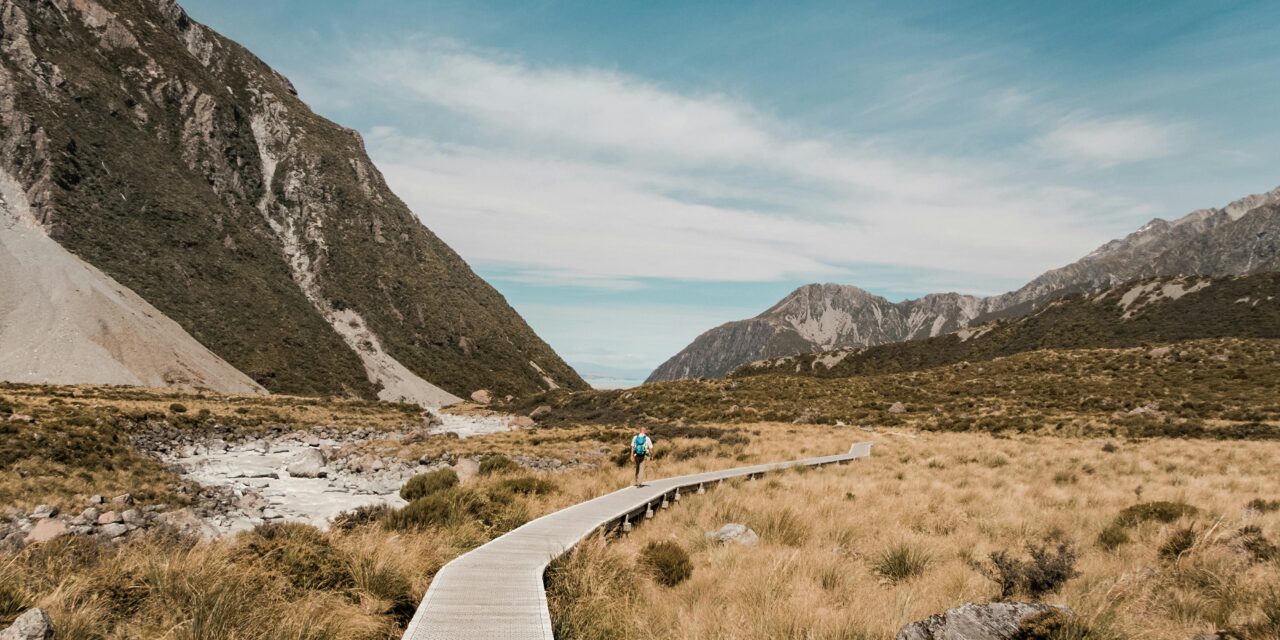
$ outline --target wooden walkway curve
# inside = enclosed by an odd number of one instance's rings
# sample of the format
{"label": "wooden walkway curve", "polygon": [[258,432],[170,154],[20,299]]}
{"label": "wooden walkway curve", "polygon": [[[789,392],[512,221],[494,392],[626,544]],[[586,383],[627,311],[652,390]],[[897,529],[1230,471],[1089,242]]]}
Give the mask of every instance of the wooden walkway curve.
{"label": "wooden walkway curve", "polygon": [[841,463],[870,456],[871,442],[857,443],[845,454],[750,466],[654,480],[640,488],[628,487],[538,518],[451,561],[437,573],[405,633],[404,640],[514,640],[521,639],[554,640],[542,577],[548,564],[594,532],[638,520],[651,508],[656,510],[669,501],[679,500],[680,492],[698,492],[702,487],[735,477],[751,477],[786,468]]}

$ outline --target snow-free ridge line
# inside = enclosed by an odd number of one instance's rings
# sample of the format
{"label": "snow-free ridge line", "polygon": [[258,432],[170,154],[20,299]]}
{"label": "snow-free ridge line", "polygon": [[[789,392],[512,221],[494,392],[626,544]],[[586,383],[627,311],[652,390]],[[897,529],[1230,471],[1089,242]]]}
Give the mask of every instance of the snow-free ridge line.
{"label": "snow-free ridge line", "polygon": [[655,480],[640,488],[630,487],[572,506],[534,520],[449,562],[437,573],[404,635],[403,640],[508,640],[525,639],[550,640],[554,639],[542,576],[549,563],[598,530],[643,514],[649,506],[655,509],[682,489],[693,489],[735,477],[752,476],[792,467],[813,467],[850,461],[870,456],[872,442],[854,443],[848,453],[797,460],[763,464]]}

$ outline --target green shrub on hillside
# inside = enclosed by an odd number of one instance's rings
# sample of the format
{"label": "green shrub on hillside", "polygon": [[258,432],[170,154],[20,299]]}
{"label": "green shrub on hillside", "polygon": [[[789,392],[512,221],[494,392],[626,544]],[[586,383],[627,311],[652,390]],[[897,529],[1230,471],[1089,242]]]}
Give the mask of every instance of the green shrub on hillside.
{"label": "green shrub on hillside", "polygon": [[459,479],[455,471],[449,467],[413,476],[400,490],[401,498],[410,502],[437,492],[454,487],[459,483]]}
{"label": "green shrub on hillside", "polygon": [[260,526],[242,536],[239,541],[241,555],[267,564],[277,571],[289,577],[293,586],[301,590],[327,590],[344,589],[353,586],[353,579],[345,567],[342,556],[332,545],[323,533],[313,526],[299,523],[269,523]]}
{"label": "green shrub on hillside", "polygon": [[479,473],[486,476],[507,473],[517,471],[520,467],[508,457],[498,454],[486,456],[479,466]]}
{"label": "green shrub on hillside", "polygon": [[690,578],[694,569],[689,555],[678,543],[671,541],[655,541],[647,544],[640,552],[638,561],[641,567],[652,575],[655,581],[665,586],[673,587]]}

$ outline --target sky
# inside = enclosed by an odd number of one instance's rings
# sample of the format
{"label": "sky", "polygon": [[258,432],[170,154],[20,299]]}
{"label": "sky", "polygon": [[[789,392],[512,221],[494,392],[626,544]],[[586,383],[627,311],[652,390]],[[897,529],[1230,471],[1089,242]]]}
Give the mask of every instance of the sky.
{"label": "sky", "polygon": [[856,285],[895,301],[944,290],[983,295],[1014,289],[1047,269],[1067,264],[1156,217],[1170,218],[1280,186],[1280,37],[1280,2],[975,2],[511,0],[184,0],[191,16],[244,45],[291,80],[314,111],[362,133],[370,156],[411,209],[499,291],[562,356],[575,366],[642,375],[714,325],[756,315],[802,284],[821,281]]}

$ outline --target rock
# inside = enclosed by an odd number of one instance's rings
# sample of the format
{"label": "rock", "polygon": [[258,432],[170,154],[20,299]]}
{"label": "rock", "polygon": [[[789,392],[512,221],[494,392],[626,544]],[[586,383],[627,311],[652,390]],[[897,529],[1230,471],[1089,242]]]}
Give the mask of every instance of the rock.
{"label": "rock", "polygon": [[492,394],[487,390],[481,389],[473,392],[470,397],[474,402],[486,405],[492,402]]}
{"label": "rock", "polygon": [[889,407],[888,412],[897,414],[901,413],[905,413],[907,410],[906,406],[901,402],[895,402]]}
{"label": "rock", "polygon": [[67,525],[62,521],[52,518],[46,518],[37,521],[35,525],[26,535],[24,541],[27,544],[46,542],[62,536],[67,533]]}
{"label": "rock", "polygon": [[194,509],[189,507],[160,514],[156,517],[157,524],[171,528],[183,534],[197,536],[206,540],[211,539],[217,535],[217,529],[206,524],[196,515]]}
{"label": "rock", "polygon": [[119,523],[114,523],[101,526],[98,530],[100,536],[103,538],[108,540],[118,538],[126,534],[129,530],[127,525]]}
{"label": "rock", "polygon": [[119,512],[113,511],[109,511],[101,514],[96,520],[98,524],[103,525],[123,522],[123,518]]}
{"label": "rock", "polygon": [[88,503],[90,505],[103,505],[106,501],[104,497],[100,495],[94,495],[89,498]]}
{"label": "rock", "polygon": [[30,415],[13,413],[6,419],[10,422],[24,422],[29,423],[34,422],[34,417]]}
{"label": "rock", "polygon": [[41,504],[28,516],[32,519],[39,519],[50,518],[58,515],[59,511],[57,507],[46,504]]}
{"label": "rock", "polygon": [[730,523],[725,525],[717,531],[704,533],[706,540],[726,544],[733,543],[748,546],[755,546],[759,540],[758,535],[746,525],[737,523]]}
{"label": "rock", "polygon": [[117,496],[112,500],[113,504],[124,505],[131,505],[134,503],[134,499],[131,494],[126,493],[121,495]]}
{"label": "rock", "polygon": [[80,516],[86,523],[96,523],[101,513],[96,507],[89,507],[82,512]]}
{"label": "rock", "polygon": [[1211,355],[1211,360],[1222,362],[1229,362],[1229,357],[1225,354],[1217,354],[1212,356]]}
{"label": "rock", "polygon": [[465,482],[474,477],[478,472],[479,468],[479,464],[475,459],[467,458],[463,458],[456,461],[453,468],[460,481]]}
{"label": "rock", "polygon": [[534,420],[538,420],[548,415],[552,412],[552,408],[548,405],[540,405],[533,410],[528,416]]}
{"label": "rock", "polygon": [[1171,347],[1158,347],[1151,349],[1148,353],[1149,357],[1156,358],[1162,358],[1166,357],[1170,355],[1172,351]]}
{"label": "rock", "polygon": [[519,416],[510,420],[509,427],[514,430],[531,428],[535,426],[536,422],[532,418],[524,416]]}
{"label": "rock", "polygon": [[1160,414],[1160,406],[1156,403],[1149,403],[1129,411],[1128,415]]}
{"label": "rock", "polygon": [[121,515],[121,519],[125,524],[134,525],[140,525],[145,523],[145,519],[140,511],[136,509],[131,509],[124,511]]}
{"label": "rock", "polygon": [[300,452],[291,459],[286,467],[286,471],[293,477],[308,478],[315,478],[324,477],[327,473],[324,467],[326,462],[323,453],[316,449],[308,449]]}
{"label": "rock", "polygon": [[0,640],[51,640],[55,637],[51,619],[43,609],[34,608],[27,611],[20,616],[7,628],[0,632]]}
{"label": "rock", "polygon": [[422,426],[427,429],[438,426],[443,425],[443,419],[438,414],[433,411],[424,411],[422,414]]}
{"label": "rock", "polygon": [[1074,614],[1069,608],[1035,603],[995,603],[981,604],[967,603],[944,613],[906,625],[895,635],[895,640],[1012,640],[1017,637],[1024,620],[1045,612],[1059,611],[1074,618]]}

